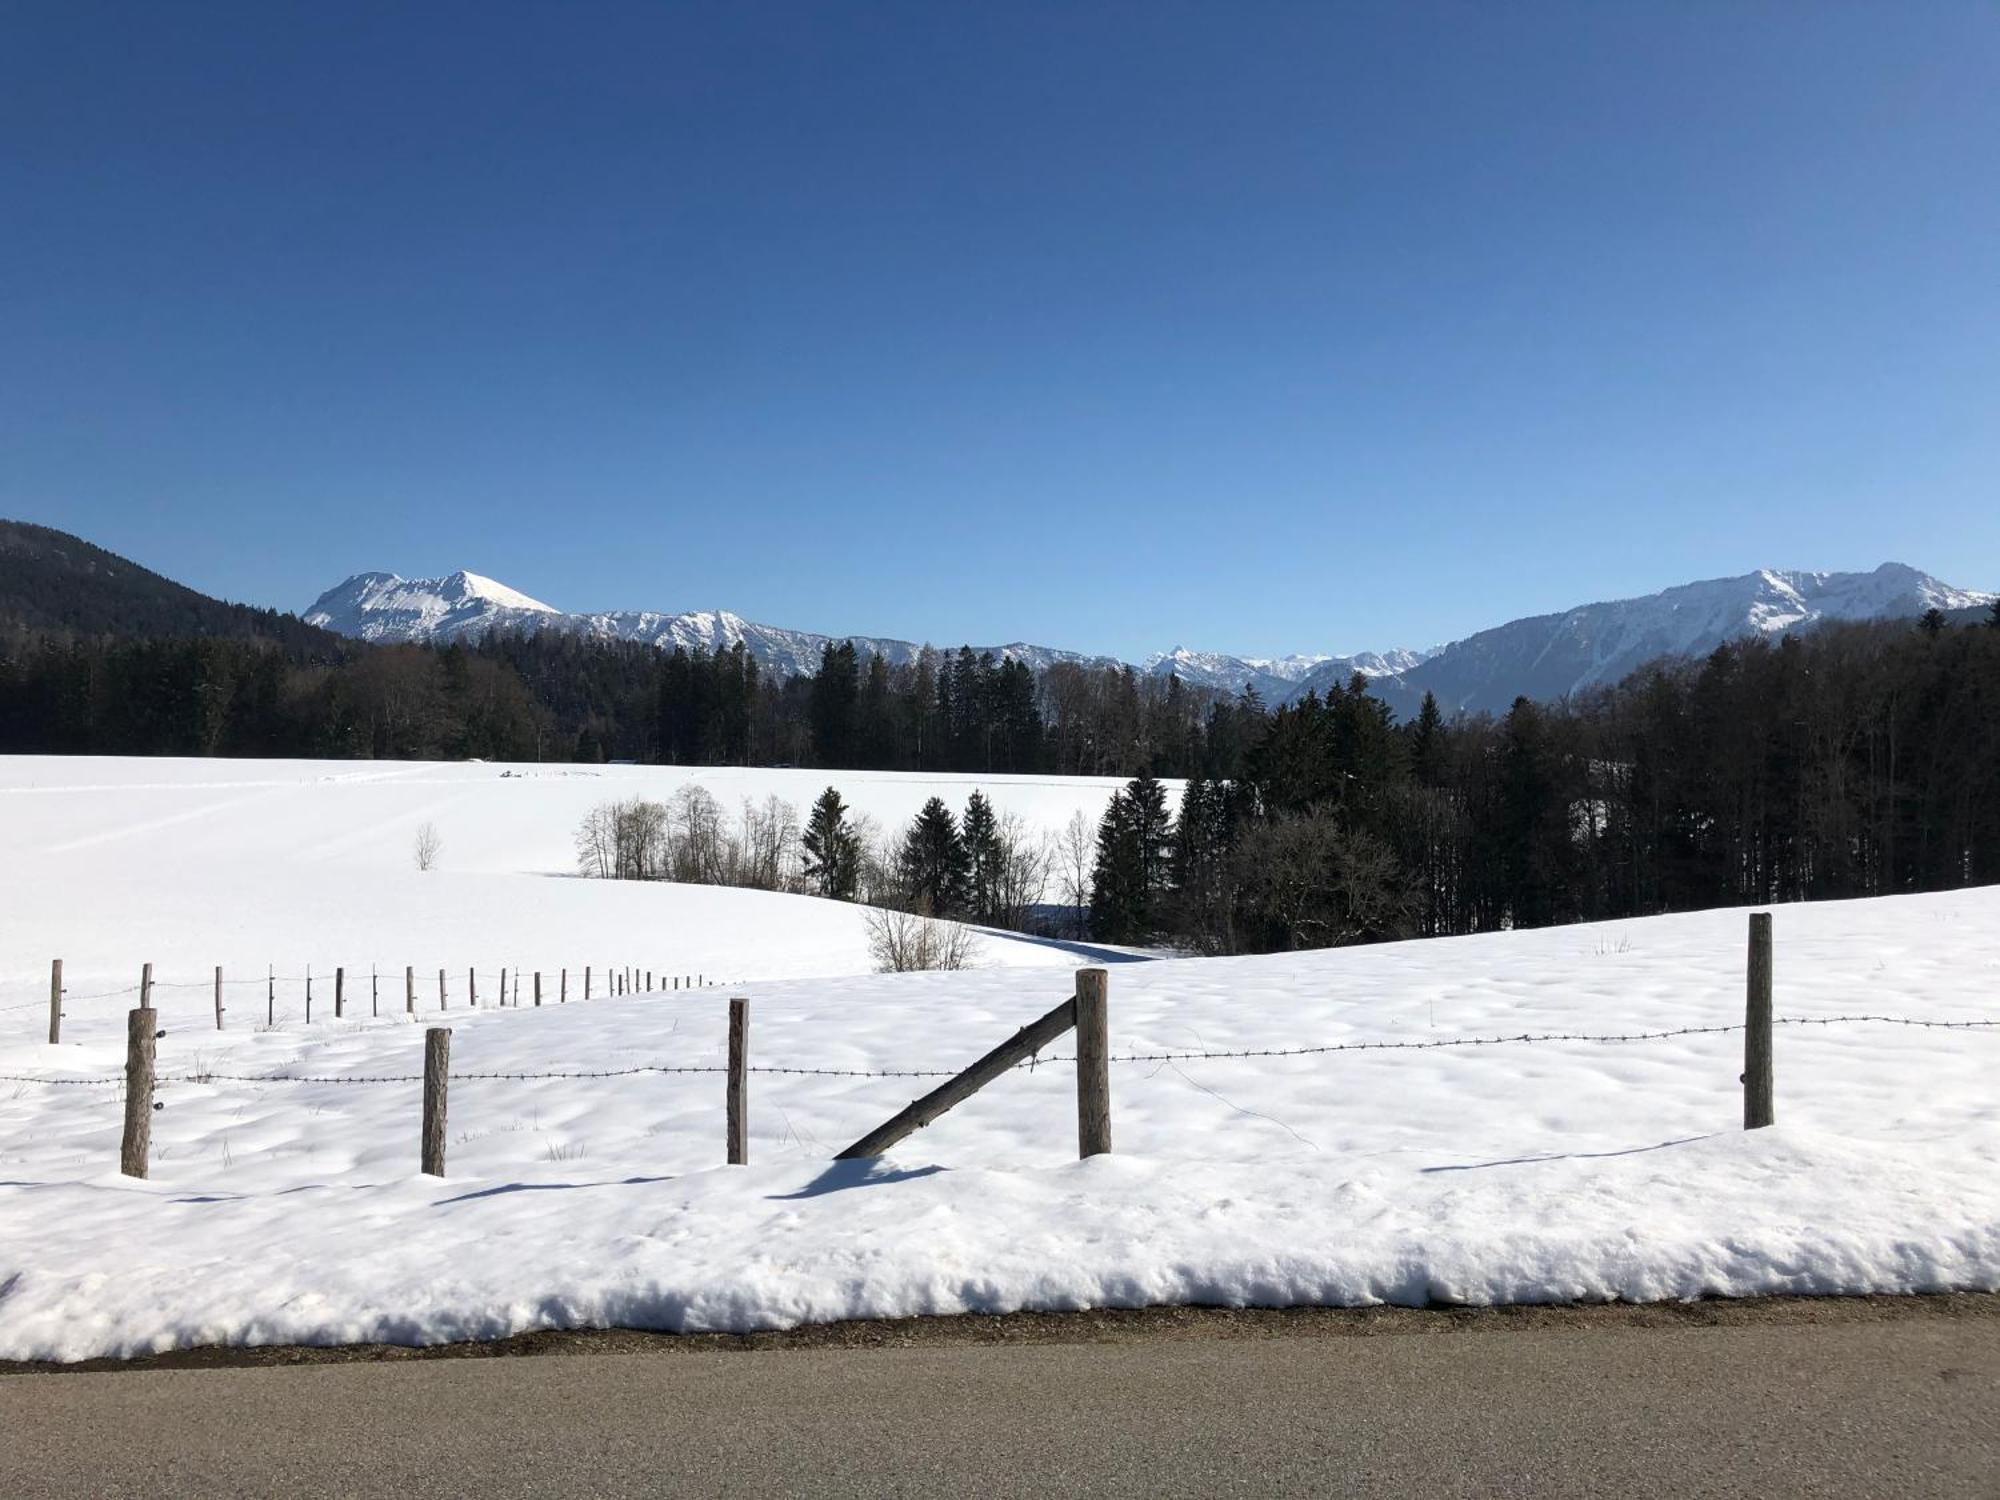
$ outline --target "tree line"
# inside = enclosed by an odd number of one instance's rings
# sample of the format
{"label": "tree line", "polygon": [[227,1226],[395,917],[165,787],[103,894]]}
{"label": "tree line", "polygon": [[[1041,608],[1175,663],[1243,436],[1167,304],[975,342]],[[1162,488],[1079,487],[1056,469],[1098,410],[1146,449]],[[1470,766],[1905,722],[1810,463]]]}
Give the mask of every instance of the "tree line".
{"label": "tree line", "polygon": [[1518,699],[1508,714],[1447,721],[1429,697],[1414,720],[1398,726],[1360,677],[1322,697],[1314,693],[1271,714],[1235,778],[1191,777],[1174,817],[1158,780],[1141,776],[1113,798],[1098,828],[1087,925],[1104,941],[1164,942],[1204,952],[1250,952],[1546,925],[1741,904],[1883,895],[2000,882],[2000,604],[1985,625],[1952,626],[1934,612],[1916,624],[1835,624],[1802,635],[1734,641],[1702,660],[1660,662],[1605,690],[1552,706]]}
{"label": "tree line", "polygon": [[1263,706],[1135,673],[1130,667],[1060,664],[1038,674],[1016,660],[926,648],[913,662],[893,666],[844,644],[828,647],[810,676],[774,677],[741,644],[714,654],[551,631],[437,645],[378,645],[328,638],[144,637],[41,629],[0,622],[0,752],[382,759],[483,759],[707,765],[782,764],[843,769],[1114,775],[1233,774],[1264,713]]}

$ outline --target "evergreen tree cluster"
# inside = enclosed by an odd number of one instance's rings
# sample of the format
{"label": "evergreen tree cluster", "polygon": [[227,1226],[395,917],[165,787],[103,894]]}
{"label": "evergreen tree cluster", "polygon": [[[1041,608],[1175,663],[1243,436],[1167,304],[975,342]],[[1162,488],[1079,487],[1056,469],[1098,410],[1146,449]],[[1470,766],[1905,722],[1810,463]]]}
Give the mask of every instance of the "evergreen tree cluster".
{"label": "evergreen tree cluster", "polygon": [[[1728,905],[1867,896],[2000,882],[2000,609],[1988,626],[1853,624],[1723,646],[1702,661],[1660,663],[1590,697],[1552,706],[1519,699],[1506,715],[1447,721],[1430,699],[1410,723],[1397,725],[1359,679],[1271,714],[1234,779],[1197,775],[1187,782],[1177,820],[1161,835],[1149,777],[1115,796],[1099,831],[1090,913],[1092,934],[1109,942],[1164,942],[1212,952],[1256,951],[1536,926]],[[1163,836],[1164,867],[1151,856]]]}

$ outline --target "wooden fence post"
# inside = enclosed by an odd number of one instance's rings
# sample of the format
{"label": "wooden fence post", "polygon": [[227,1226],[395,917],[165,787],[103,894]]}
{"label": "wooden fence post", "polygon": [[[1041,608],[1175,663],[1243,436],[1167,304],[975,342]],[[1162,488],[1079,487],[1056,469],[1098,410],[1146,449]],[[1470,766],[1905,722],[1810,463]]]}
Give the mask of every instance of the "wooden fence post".
{"label": "wooden fence post", "polygon": [[671,990],[677,992],[680,988],[680,976],[673,976],[671,980]]}
{"label": "wooden fence post", "polygon": [[376,964],[371,964],[371,1018],[379,1017],[379,976]]}
{"label": "wooden fence post", "polygon": [[414,980],[414,966],[406,966],[406,1014],[415,1015]]}
{"label": "wooden fence post", "polygon": [[1112,1152],[1110,1109],[1108,1023],[1108,972],[1102,968],[1083,968],[1076,975],[1076,1042],[1077,1090],[1080,1158]]}
{"label": "wooden fence post", "polygon": [[566,1004],[567,984],[567,972],[566,967],[559,970],[559,1004]]}
{"label": "wooden fence post", "polygon": [[588,1001],[591,997],[592,966],[586,966],[584,973],[584,984],[583,999]]}
{"label": "wooden fence post", "polygon": [[275,1027],[275,970],[274,965],[267,965],[267,1027]]}
{"label": "wooden fence post", "polygon": [[499,996],[498,1003],[501,1008],[507,1007],[507,969],[503,966],[499,973]]}
{"label": "wooden fence post", "polygon": [[747,1061],[749,1002],[748,998],[732,998],[729,1003],[727,1093],[726,1100],[726,1122],[728,1163],[732,1165],[748,1164],[747,1129]]}
{"label": "wooden fence post", "polygon": [[142,977],[140,989],[140,1008],[151,1009],[151,993],[153,985],[153,965],[150,961],[142,965]]}
{"label": "wooden fence post", "polygon": [[222,965],[214,967],[214,1004],[215,1026],[218,1031],[224,1030],[224,998],[223,993],[224,981]]}
{"label": "wooden fence post", "polygon": [[448,998],[446,976],[446,970],[441,968],[438,972],[438,983],[440,1006],[441,1011],[448,1009]]}
{"label": "wooden fence post", "polygon": [[897,1142],[931,1122],[1072,1028],[1078,1011],[1074,995],[1024,1027],[965,1070],[951,1078],[836,1155],[836,1161],[878,1157]]}
{"label": "wooden fence post", "polygon": [[451,1032],[450,1028],[437,1027],[426,1029],[421,1154],[421,1172],[442,1178],[445,1174],[445,1156],[449,1051]]}
{"label": "wooden fence post", "polygon": [[1773,1070],[1773,961],[1771,915],[1765,911],[1749,915],[1744,1076],[1744,1129],[1766,1128],[1774,1123]]}
{"label": "wooden fence post", "polygon": [[535,971],[533,977],[533,1003],[535,1008],[540,1008],[542,1004],[542,976],[540,971]]}
{"label": "wooden fence post", "polygon": [[477,998],[476,967],[468,967],[468,996],[469,1008],[477,1008]]}
{"label": "wooden fence post", "polygon": [[344,1018],[344,966],[337,966],[335,978],[335,1015],[337,1020]]}
{"label": "wooden fence post", "polygon": [[312,997],[312,980],[310,964],[306,964],[305,969],[305,995],[304,1002],[306,1023],[310,1025],[311,1019]]}
{"label": "wooden fence post", "polygon": [[[120,1170],[124,1175],[142,1179],[148,1176],[151,1119],[153,1112],[157,1012],[147,1004],[128,1012],[128,1038],[126,1068],[126,1092]],[[144,988],[150,990],[150,963]]]}
{"label": "wooden fence post", "polygon": [[63,960],[59,958],[52,961],[51,967],[49,1024],[48,1039],[50,1045],[58,1045],[60,1040],[63,982]]}

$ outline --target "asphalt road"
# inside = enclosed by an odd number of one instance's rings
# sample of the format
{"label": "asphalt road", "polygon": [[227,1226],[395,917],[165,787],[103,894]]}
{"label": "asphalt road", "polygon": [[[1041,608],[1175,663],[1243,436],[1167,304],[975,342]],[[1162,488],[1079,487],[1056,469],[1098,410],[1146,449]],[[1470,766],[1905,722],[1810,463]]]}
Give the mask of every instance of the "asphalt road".
{"label": "asphalt road", "polygon": [[794,1496],[1375,1494],[2000,1496],[2000,1318],[1699,1328],[1598,1327],[1343,1338],[1279,1337],[1034,1345],[597,1354],[343,1365],[0,1375],[0,1496],[476,1496],[789,1494]]}

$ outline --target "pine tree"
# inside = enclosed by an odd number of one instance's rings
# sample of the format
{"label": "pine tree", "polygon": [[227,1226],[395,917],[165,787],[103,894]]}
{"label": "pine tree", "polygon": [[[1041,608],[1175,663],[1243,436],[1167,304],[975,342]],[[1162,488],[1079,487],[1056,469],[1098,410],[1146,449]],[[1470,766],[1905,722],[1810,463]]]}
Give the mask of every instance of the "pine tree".
{"label": "pine tree", "polygon": [[1445,733],[1441,713],[1433,693],[1426,691],[1410,734],[1410,764],[1416,780],[1422,786],[1437,786],[1442,778]]}
{"label": "pine tree", "polygon": [[962,837],[967,859],[966,897],[970,911],[978,921],[993,922],[998,911],[1004,854],[996,816],[990,803],[979,790],[974,790],[969,797],[962,824]]}
{"label": "pine tree", "polygon": [[815,802],[802,839],[805,856],[804,872],[813,894],[839,900],[854,900],[859,880],[860,848],[859,838],[847,821],[847,810],[836,789],[829,786]]}
{"label": "pine tree", "polygon": [[1988,617],[1985,623],[1989,626],[1995,628],[2000,628],[2000,596],[1989,603]]}
{"label": "pine tree", "polygon": [[1089,926],[1092,936],[1100,941],[1123,942],[1138,937],[1143,885],[1138,840],[1130,800],[1123,790],[1113,793],[1100,820],[1090,893]]}
{"label": "pine tree", "polygon": [[1931,607],[1920,617],[1919,626],[1928,637],[1935,639],[1943,632],[1947,624],[1946,616],[1939,608]]}
{"label": "pine tree", "polygon": [[933,797],[925,803],[905,836],[899,855],[899,872],[904,892],[919,910],[940,918],[965,909],[968,857],[956,820],[941,799]]}
{"label": "pine tree", "polygon": [[1170,890],[1170,861],[1173,826],[1166,812],[1164,786],[1149,774],[1137,778],[1113,796],[1100,823],[1096,866],[1093,875],[1091,922],[1093,935],[1108,941],[1141,942],[1155,935],[1165,914],[1165,898]]}

